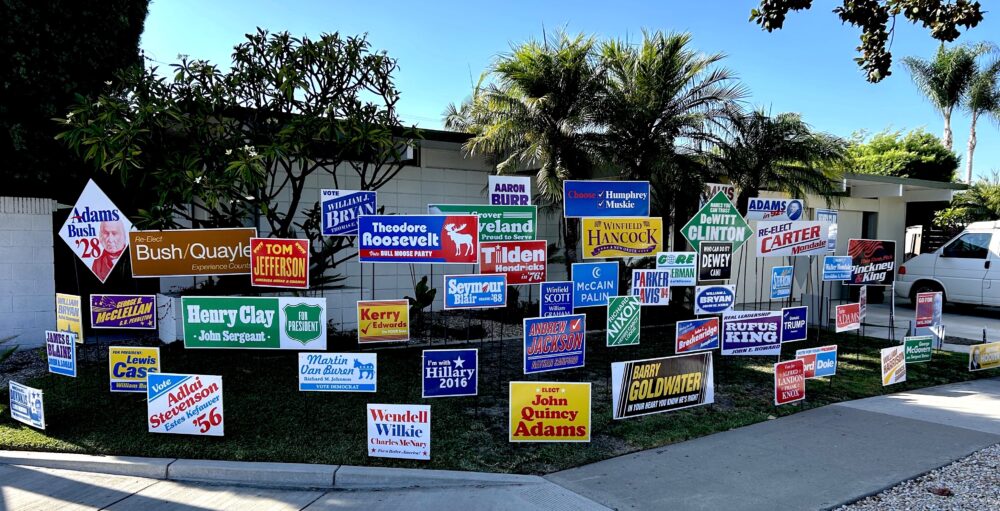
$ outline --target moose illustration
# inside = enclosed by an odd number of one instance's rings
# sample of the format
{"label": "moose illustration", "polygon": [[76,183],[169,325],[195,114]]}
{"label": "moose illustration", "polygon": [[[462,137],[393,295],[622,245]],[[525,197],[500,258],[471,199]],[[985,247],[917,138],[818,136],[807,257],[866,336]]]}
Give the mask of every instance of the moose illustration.
{"label": "moose illustration", "polygon": [[[465,228],[467,224],[462,224],[456,228],[454,224],[448,224],[444,226],[448,235],[455,244],[456,246],[456,256],[461,255],[472,255],[473,251],[473,240],[472,235],[460,232]],[[467,247],[464,254],[461,253],[461,248],[463,245]]]}
{"label": "moose illustration", "polygon": [[374,364],[372,363],[362,364],[358,359],[354,359],[354,368],[359,370],[358,379],[365,379],[365,374],[368,373],[368,379],[373,379],[375,372]]}

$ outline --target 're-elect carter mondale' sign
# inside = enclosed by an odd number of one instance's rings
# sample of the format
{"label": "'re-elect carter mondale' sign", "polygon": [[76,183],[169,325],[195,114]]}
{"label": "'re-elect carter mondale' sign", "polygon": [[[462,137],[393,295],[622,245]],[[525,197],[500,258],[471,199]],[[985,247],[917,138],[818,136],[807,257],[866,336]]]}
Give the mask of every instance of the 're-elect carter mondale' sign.
{"label": "'re-elect carter mondale' sign", "polygon": [[476,264],[479,252],[478,219],[476,215],[376,215],[359,217],[359,262],[446,263],[459,263]]}
{"label": "'re-elect carter mondale' sign", "polygon": [[828,251],[828,237],[827,233],[829,226],[826,222],[806,221],[761,221],[757,223],[756,235],[757,257],[774,257],[816,255],[825,255]]}
{"label": "'re-elect carter mondale' sign", "polygon": [[250,274],[251,238],[256,236],[256,228],[223,228],[219,229],[182,229],[158,231],[134,231],[129,233],[130,257],[133,277],[200,276]]}

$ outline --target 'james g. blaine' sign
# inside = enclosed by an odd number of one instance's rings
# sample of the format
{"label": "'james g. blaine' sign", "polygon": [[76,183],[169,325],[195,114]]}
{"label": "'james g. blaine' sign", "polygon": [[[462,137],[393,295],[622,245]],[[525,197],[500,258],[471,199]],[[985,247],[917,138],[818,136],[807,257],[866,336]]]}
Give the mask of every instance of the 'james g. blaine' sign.
{"label": "'james g. blaine' sign", "polygon": [[256,237],[256,228],[226,228],[222,229],[184,229],[157,231],[134,231],[129,233],[130,257],[133,277],[158,277],[250,274],[251,238]]}

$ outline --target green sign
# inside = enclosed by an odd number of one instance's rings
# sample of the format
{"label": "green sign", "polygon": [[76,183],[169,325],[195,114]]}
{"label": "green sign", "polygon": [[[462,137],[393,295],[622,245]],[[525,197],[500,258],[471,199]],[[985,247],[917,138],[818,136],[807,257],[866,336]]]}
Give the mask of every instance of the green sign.
{"label": "green sign", "polygon": [[321,298],[278,297],[181,297],[181,308],[185,348],[209,348],[326,350],[326,300]]}
{"label": "green sign", "polygon": [[905,363],[914,363],[927,362],[931,361],[933,336],[914,336],[912,337],[904,337]]}
{"label": "green sign", "polygon": [[479,242],[536,240],[537,223],[537,206],[462,205],[448,204],[429,204],[427,213],[434,214],[460,214],[477,215],[479,219]]}
{"label": "green sign", "polygon": [[700,209],[683,228],[682,234],[697,251],[701,241],[726,242],[732,242],[734,252],[746,241],[753,232],[733,204],[723,192],[719,192]]}
{"label": "green sign", "polygon": [[620,296],[618,297],[609,297],[607,324],[607,347],[633,345],[640,344],[640,319],[641,303],[638,296]]}

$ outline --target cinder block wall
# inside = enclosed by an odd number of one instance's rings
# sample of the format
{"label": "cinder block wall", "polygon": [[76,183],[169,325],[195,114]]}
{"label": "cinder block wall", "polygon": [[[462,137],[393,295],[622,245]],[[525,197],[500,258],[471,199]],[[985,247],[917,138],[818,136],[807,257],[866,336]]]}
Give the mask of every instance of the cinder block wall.
{"label": "cinder block wall", "polygon": [[55,327],[55,300],[53,234],[52,215],[53,201],[49,199],[33,198],[0,197],[0,292],[0,339],[15,335],[16,339],[10,342],[18,344],[23,348],[44,345],[44,331]]}

